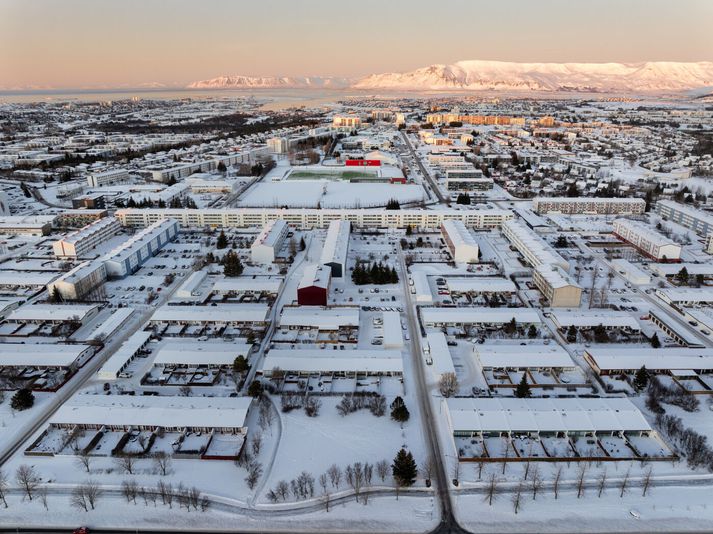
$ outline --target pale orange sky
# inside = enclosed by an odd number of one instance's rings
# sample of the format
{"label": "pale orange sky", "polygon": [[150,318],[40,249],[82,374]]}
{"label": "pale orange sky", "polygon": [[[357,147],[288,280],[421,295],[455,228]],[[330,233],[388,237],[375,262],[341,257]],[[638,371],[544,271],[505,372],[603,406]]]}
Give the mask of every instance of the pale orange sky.
{"label": "pale orange sky", "polygon": [[464,59],[519,61],[635,62],[648,60],[713,61],[713,0],[489,0],[362,0],[355,2],[316,0],[205,0],[190,2],[186,0],[0,0],[0,88],[31,87],[120,87],[155,82],[176,86],[224,74],[265,75],[334,75],[354,77],[377,72],[409,70],[435,63],[447,63]]}

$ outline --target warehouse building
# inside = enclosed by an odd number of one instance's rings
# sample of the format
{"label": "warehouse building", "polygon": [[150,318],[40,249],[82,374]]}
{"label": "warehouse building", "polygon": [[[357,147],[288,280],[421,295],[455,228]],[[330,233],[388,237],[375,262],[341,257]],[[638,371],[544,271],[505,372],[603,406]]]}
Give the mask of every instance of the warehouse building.
{"label": "warehouse building", "polygon": [[614,230],[613,234],[631,244],[646,256],[660,262],[680,262],[681,246],[642,223],[627,219],[616,219],[613,224]]}
{"label": "warehouse building", "polygon": [[321,256],[320,263],[327,266],[331,269],[331,277],[340,278],[345,276],[347,269],[347,259],[351,226],[350,221],[336,220],[329,223],[327,234]]}
{"label": "warehouse building", "polygon": [[251,258],[254,263],[269,264],[274,262],[281,247],[289,232],[289,228],[286,222],[280,218],[269,222],[264,227],[251,246]]}
{"label": "warehouse building", "polygon": [[328,298],[331,279],[331,269],[323,265],[310,265],[304,269],[304,274],[297,288],[297,298],[299,306],[326,306],[328,302]]}

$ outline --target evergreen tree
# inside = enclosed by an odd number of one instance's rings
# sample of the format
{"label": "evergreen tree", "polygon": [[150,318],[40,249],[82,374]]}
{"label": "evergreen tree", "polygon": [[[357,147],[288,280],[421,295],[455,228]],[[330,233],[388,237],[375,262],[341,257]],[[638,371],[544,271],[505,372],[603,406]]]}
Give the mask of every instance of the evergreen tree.
{"label": "evergreen tree", "polygon": [[398,200],[392,198],[387,202],[385,210],[397,210],[401,209]]}
{"label": "evergreen tree", "polygon": [[301,236],[299,244],[299,249],[300,251],[304,251],[306,248],[306,243],[303,236],[302,238]]}
{"label": "evergreen tree", "polygon": [[237,277],[241,275],[244,269],[242,264],[237,254],[232,250],[230,250],[224,255],[223,260],[224,275],[227,277]]}
{"label": "evergreen tree", "polygon": [[527,377],[526,373],[523,373],[522,378],[515,391],[515,396],[518,398],[529,398],[531,395],[530,387],[527,381]]}
{"label": "evergreen tree", "polygon": [[31,408],[34,404],[35,399],[33,393],[29,389],[23,388],[15,393],[11,400],[11,407],[13,410],[20,411]]}
{"label": "evergreen tree", "polygon": [[659,339],[656,333],[654,333],[650,340],[651,347],[657,349],[661,347],[661,344]]}
{"label": "evergreen tree", "polygon": [[531,339],[533,339],[537,337],[538,332],[537,328],[533,325],[531,325],[528,330],[528,337]]}
{"label": "evergreen tree", "polygon": [[684,265],[677,274],[676,277],[680,285],[684,285],[688,284],[689,278],[689,274],[686,267]]}
{"label": "evergreen tree", "polygon": [[577,340],[577,330],[575,326],[571,324],[567,331],[567,341],[570,343],[575,343]]}
{"label": "evergreen tree", "polygon": [[407,225],[405,233],[407,236],[411,236],[413,232],[411,225]]}
{"label": "evergreen tree", "polygon": [[241,373],[248,370],[249,367],[247,359],[244,356],[240,355],[235,358],[233,365],[233,370],[237,373]]}
{"label": "evergreen tree", "polygon": [[642,366],[636,373],[634,377],[633,384],[636,389],[640,391],[642,390],[647,386],[649,378],[648,373],[645,366]]}
{"label": "evergreen tree", "polygon": [[217,249],[224,249],[227,247],[228,243],[227,238],[223,230],[222,229],[217,239],[216,244]]}
{"label": "evergreen tree", "polygon": [[414,485],[417,475],[417,466],[412,454],[404,449],[403,448],[398,451],[392,465],[392,474],[399,487],[406,487]]}
{"label": "evergreen tree", "polygon": [[255,379],[250,385],[247,392],[249,396],[256,398],[256,397],[260,397],[263,393],[263,387],[261,382]]}
{"label": "evergreen tree", "polygon": [[600,343],[606,343],[610,341],[609,336],[606,330],[601,323],[593,329],[594,338],[595,342]]}
{"label": "evergreen tree", "polygon": [[400,396],[397,396],[391,404],[390,406],[391,410],[391,418],[395,421],[401,423],[408,421],[410,417],[410,414],[403,400]]}

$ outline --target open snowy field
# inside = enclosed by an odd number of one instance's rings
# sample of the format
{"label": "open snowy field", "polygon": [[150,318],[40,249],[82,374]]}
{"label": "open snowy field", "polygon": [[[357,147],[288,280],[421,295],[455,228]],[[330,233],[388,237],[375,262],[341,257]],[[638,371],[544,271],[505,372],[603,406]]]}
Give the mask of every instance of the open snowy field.
{"label": "open snowy field", "polygon": [[419,202],[425,198],[424,189],[419,185],[410,184],[362,183],[336,182],[320,180],[296,180],[271,183],[260,183],[253,188],[239,201],[238,206],[243,207],[277,207],[286,206],[294,208],[349,208],[385,206],[389,199],[396,199],[402,204],[410,202]]}

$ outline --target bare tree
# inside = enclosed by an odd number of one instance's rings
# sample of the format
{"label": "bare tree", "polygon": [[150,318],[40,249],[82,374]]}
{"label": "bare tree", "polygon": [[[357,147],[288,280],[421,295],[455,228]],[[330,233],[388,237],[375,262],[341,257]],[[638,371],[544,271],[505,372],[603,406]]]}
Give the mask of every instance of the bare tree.
{"label": "bare tree", "polygon": [[376,467],[377,473],[382,483],[384,483],[387,476],[389,472],[389,464],[386,460],[382,460],[376,463]]}
{"label": "bare tree", "polygon": [[327,493],[328,480],[328,476],[326,473],[322,473],[319,477],[319,483],[322,489],[322,493],[325,494]]}
{"label": "bare tree", "polygon": [[530,486],[532,490],[532,496],[533,500],[536,500],[537,494],[542,487],[543,483],[542,475],[541,475],[539,467],[535,466],[532,470],[530,480]]}
{"label": "bare tree", "polygon": [[286,500],[289,494],[289,485],[286,481],[282,480],[278,482],[275,492],[284,502]]}
{"label": "bare tree", "polygon": [[101,488],[98,483],[92,480],[86,480],[83,485],[83,489],[86,499],[92,510],[94,509],[97,502],[103,493]]}
{"label": "bare tree", "polygon": [[499,482],[497,477],[493,472],[489,478],[488,485],[486,491],[486,500],[491,507],[496,498],[499,491],[498,482]]}
{"label": "bare tree", "polygon": [[585,489],[584,486],[584,481],[586,476],[587,466],[585,463],[580,463],[579,466],[577,485],[577,498],[583,497]]}
{"label": "bare tree", "polygon": [[90,473],[90,466],[92,458],[87,452],[86,450],[83,450],[78,453],[76,460],[76,463],[88,473]]}
{"label": "bare tree", "polygon": [[8,505],[6,500],[6,496],[7,488],[9,484],[6,474],[4,470],[0,469],[0,500],[2,500],[4,507],[8,509]]}
{"label": "bare tree", "polygon": [[517,514],[521,506],[522,500],[522,493],[523,483],[524,482],[520,481],[517,486],[512,496],[512,502],[515,514]]}
{"label": "bare tree", "polygon": [[25,494],[29,500],[32,500],[34,493],[41,481],[39,476],[36,472],[33,467],[26,464],[22,464],[17,468],[16,475],[16,480],[19,486],[24,490]]}
{"label": "bare tree", "polygon": [[132,502],[136,505],[136,498],[138,494],[138,485],[135,481],[131,480],[124,480],[121,485],[122,493],[127,500],[127,502]]}
{"label": "bare tree", "polygon": [[123,455],[115,458],[115,463],[118,469],[127,474],[133,474],[134,470],[134,463],[135,461],[133,456],[129,455]]}
{"label": "bare tree", "polygon": [[258,422],[260,427],[263,431],[271,427],[274,420],[274,413],[272,408],[272,404],[270,400],[267,396],[263,396],[260,398],[259,409],[259,417]]}
{"label": "bare tree", "polygon": [[[431,480],[434,467],[432,459],[428,456],[424,461],[421,466],[421,474],[424,479],[429,481]],[[378,464],[377,467],[378,470]]]}
{"label": "bare tree", "polygon": [[256,461],[251,461],[247,468],[247,473],[246,482],[248,486],[251,490],[255,488],[259,479],[263,472],[262,464]]}
{"label": "bare tree", "polygon": [[348,485],[352,487],[353,489],[354,485],[354,473],[353,468],[350,463],[345,469],[344,472],[345,479]]}
{"label": "bare tree", "polygon": [[81,486],[77,486],[72,490],[70,502],[71,506],[76,508],[81,509],[87,512],[89,508],[84,492]]}
{"label": "bare tree", "polygon": [[607,478],[607,472],[606,467],[601,473],[598,478],[597,480],[598,484],[597,483],[598,489],[598,496],[600,499],[605,489]]}
{"label": "bare tree", "polygon": [[171,456],[163,452],[159,452],[153,455],[153,461],[157,472],[162,476],[166,476],[171,470]]}
{"label": "bare tree", "polygon": [[650,466],[645,475],[642,481],[642,497],[646,497],[647,493],[649,490],[652,484],[652,467]]}
{"label": "bare tree", "polygon": [[353,487],[355,491],[355,497],[357,502],[359,501],[359,497],[364,481],[364,474],[363,465],[359,462],[355,462],[353,466]]}
{"label": "bare tree", "polygon": [[629,478],[630,474],[630,470],[627,470],[624,477],[621,482],[620,489],[620,498],[624,498],[623,497],[627,490],[628,486]]}
{"label": "bare tree", "polygon": [[451,372],[442,373],[439,380],[439,390],[442,395],[447,398],[452,396],[459,390],[459,385],[457,377],[455,373]]}
{"label": "bare tree", "polygon": [[453,464],[453,469],[452,471],[454,484],[457,485],[459,481],[460,477],[460,462],[458,458],[457,457],[454,466]]}
{"label": "bare tree", "polygon": [[42,486],[38,488],[37,493],[41,502],[46,511],[48,511],[48,490],[46,486]]}
{"label": "bare tree", "polygon": [[251,442],[251,446],[253,453],[255,456],[259,455],[261,449],[262,441],[262,436],[260,433],[256,433],[253,437]]}
{"label": "bare tree", "polygon": [[338,489],[342,478],[342,472],[340,468],[335,464],[333,464],[328,468],[327,473],[330,479],[330,482],[333,487]]}
{"label": "bare tree", "polygon": [[504,442],[505,444],[502,461],[502,474],[504,475],[508,464],[507,460],[509,456],[510,449],[510,445],[509,440],[506,439]]}
{"label": "bare tree", "polygon": [[555,501],[558,497],[559,485],[561,479],[562,471],[562,466],[557,466],[557,468],[553,476],[553,484],[552,484]]}

